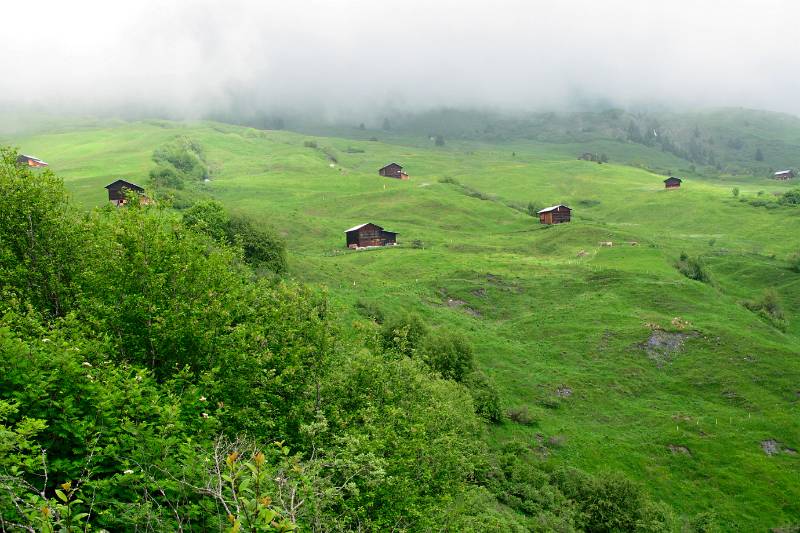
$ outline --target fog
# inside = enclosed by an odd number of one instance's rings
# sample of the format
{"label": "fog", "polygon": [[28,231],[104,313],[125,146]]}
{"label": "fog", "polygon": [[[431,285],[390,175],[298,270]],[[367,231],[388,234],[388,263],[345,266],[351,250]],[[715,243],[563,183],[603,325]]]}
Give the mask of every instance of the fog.
{"label": "fog", "polygon": [[221,112],[311,112],[327,118],[376,115],[387,110],[412,111],[443,106],[523,110],[553,110],[600,107],[666,106],[670,107],[743,106],[800,114],[800,61],[794,27],[800,15],[800,4],[791,0],[674,0],[670,2],[641,0],[470,0],[208,1],[72,1],[11,0],[4,3],[0,48],[0,105],[36,105],[48,110],[102,113],[129,110],[165,116],[193,118]]}

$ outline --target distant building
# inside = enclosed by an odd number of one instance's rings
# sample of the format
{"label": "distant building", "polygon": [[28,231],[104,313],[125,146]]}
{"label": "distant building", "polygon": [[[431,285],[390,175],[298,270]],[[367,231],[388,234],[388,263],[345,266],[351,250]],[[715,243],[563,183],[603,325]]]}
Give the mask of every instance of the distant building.
{"label": "distant building", "polygon": [[408,179],[409,176],[403,171],[403,167],[396,163],[390,163],[384,167],[379,170],[379,175],[403,180]]}
{"label": "distant building", "polygon": [[127,190],[138,194],[142,199],[142,203],[148,204],[151,203],[150,199],[145,196],[143,188],[130,182],[120,179],[104,187],[108,190],[108,198],[111,203],[118,207],[125,204],[127,201]]}
{"label": "distant building", "polygon": [[585,152],[578,157],[579,160],[594,161],[598,159],[598,155],[597,157],[594,153]]}
{"label": "distant building", "polygon": [[795,173],[791,170],[780,170],[782,171],[777,171],[773,173],[773,178],[779,180],[787,180],[795,177]]}
{"label": "distant building", "polygon": [[349,229],[345,231],[346,237],[347,247],[355,249],[369,247],[396,245],[396,239],[397,233],[384,230],[382,227],[372,223],[365,223]]}
{"label": "distant building", "polygon": [[49,165],[42,160],[32,156],[22,154],[17,157],[17,163],[22,165],[26,165],[32,167],[45,167]]}
{"label": "distant building", "polygon": [[673,189],[680,188],[682,181],[681,179],[676,177],[671,176],[664,180],[665,188],[668,189]]}
{"label": "distant building", "polygon": [[564,205],[559,204],[559,205],[548,207],[539,211],[538,212],[540,223],[545,224],[556,224],[570,222],[571,218],[571,209]]}

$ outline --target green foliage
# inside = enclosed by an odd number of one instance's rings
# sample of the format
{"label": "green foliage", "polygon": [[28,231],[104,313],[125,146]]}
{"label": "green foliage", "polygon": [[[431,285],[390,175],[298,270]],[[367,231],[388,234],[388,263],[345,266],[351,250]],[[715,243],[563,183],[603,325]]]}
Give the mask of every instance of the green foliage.
{"label": "green foliage", "polygon": [[172,167],[180,178],[194,180],[201,180],[209,177],[209,172],[205,157],[204,151],[201,145],[195,141],[187,137],[178,137],[172,141],[161,146],[154,151],[152,159],[158,165],[164,167]]}
{"label": "green foliage", "polygon": [[433,370],[446,379],[451,379],[457,382],[462,382],[468,374],[472,372],[475,366],[473,349],[470,343],[463,335],[453,332],[437,332],[428,333],[423,341],[420,350],[424,362]]}
{"label": "green foliage", "polygon": [[527,406],[523,406],[509,409],[506,414],[508,418],[516,423],[523,425],[533,425],[536,421],[534,417],[530,412]]}
{"label": "green foliage", "polygon": [[231,214],[229,226],[229,238],[243,249],[244,256],[253,267],[260,270],[264,269],[280,274],[286,270],[286,253],[284,241],[273,231],[263,225],[257,226],[250,218],[237,214]]}
{"label": "green foliage", "polygon": [[628,480],[612,472],[596,478],[591,478],[582,472],[572,469],[563,469],[555,473],[554,480],[563,494],[578,505],[580,510],[580,517],[577,528],[590,532],[641,531],[673,531],[676,527],[675,519],[669,511],[650,502],[640,487]]}
{"label": "green foliage", "polygon": [[221,203],[211,200],[199,202],[184,212],[184,222],[187,226],[208,235],[218,242],[241,247],[245,258],[250,265],[259,270],[266,270],[280,274],[286,270],[286,251],[284,241],[269,228],[262,226],[257,226],[247,217],[237,214],[232,215],[227,213]]}
{"label": "green foliage", "polygon": [[409,356],[413,356],[421,347],[423,342],[429,333],[429,329],[418,314],[412,313],[398,316],[385,322],[381,328],[381,336],[383,349],[388,352]]}
{"label": "green foliage", "polygon": [[493,423],[499,423],[504,419],[503,414],[500,395],[495,383],[484,373],[480,371],[474,371],[465,376],[464,383],[472,396],[476,413],[484,419]]}
{"label": "green foliage", "polygon": [[789,267],[793,272],[800,273],[800,250],[790,255],[788,259]]}
{"label": "green foliage", "polygon": [[775,289],[767,287],[759,298],[743,301],[742,304],[748,309],[758,314],[775,325],[778,329],[785,330],[788,324],[784,310],[779,295]]}
{"label": "green foliage", "polygon": [[158,166],[150,171],[149,176],[150,181],[155,188],[166,188],[180,190],[184,188],[184,181],[175,168],[171,166],[165,166]]}
{"label": "green foliage", "polygon": [[734,198],[738,197],[740,193],[740,189],[738,187],[734,187],[731,191],[732,195]]}
{"label": "green foliage", "polygon": [[359,299],[356,303],[355,307],[357,312],[364,317],[374,321],[380,324],[384,322],[385,318],[383,311],[378,304],[372,301],[361,299]]}
{"label": "green foliage", "polygon": [[712,279],[704,264],[700,258],[696,257],[691,257],[683,251],[675,265],[675,266],[683,275],[690,279],[706,283],[712,283]]}
{"label": "green foliage", "polygon": [[532,217],[538,217],[538,212],[541,208],[538,204],[530,200],[526,208],[526,210],[527,214]]}
{"label": "green foliage", "polygon": [[781,204],[786,205],[796,206],[800,205],[800,188],[796,188],[786,192],[782,195],[779,201]]}

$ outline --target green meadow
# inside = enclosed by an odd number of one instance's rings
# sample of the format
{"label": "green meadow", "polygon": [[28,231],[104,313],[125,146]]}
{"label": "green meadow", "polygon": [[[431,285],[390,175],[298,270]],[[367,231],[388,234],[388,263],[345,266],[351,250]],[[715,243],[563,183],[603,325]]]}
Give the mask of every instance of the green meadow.
{"label": "green meadow", "polygon": [[[569,464],[597,474],[618,469],[687,516],[712,509],[726,529],[748,531],[800,524],[800,439],[800,274],[789,269],[788,257],[800,250],[800,206],[755,207],[739,199],[768,198],[797,186],[760,177],[719,175],[712,177],[681,171],[690,164],[668,153],[638,144],[599,138],[583,143],[449,141],[439,148],[426,137],[380,133],[380,141],[259,130],[211,122],[80,122],[21,136],[4,135],[0,141],[48,161],[79,203],[87,208],[106,204],[105,184],[121,178],[146,186],[154,149],[178,136],[187,136],[203,145],[212,173],[211,181],[195,185],[198,190],[278,231],[287,240],[290,276],[326,289],[345,326],[362,319],[357,306],[371,304],[388,316],[417,312],[432,327],[463,332],[473,341],[480,366],[496,382],[507,410],[527,409],[533,423],[522,425],[509,419],[488,429],[491,443],[522,442],[552,464]],[[369,221],[399,233],[397,247],[356,251],[346,250],[343,229]],[[788,322],[783,328],[742,305],[768,289],[776,290]],[[547,227],[526,212],[529,203],[540,209],[561,202],[573,208],[572,223]],[[674,266],[682,252],[703,262],[712,279],[708,284],[687,278]],[[407,182],[380,178],[377,169],[393,160],[403,165],[411,177]],[[685,179],[680,190],[664,191],[663,177],[644,168],[669,168]],[[583,151],[607,153],[611,162],[605,165],[575,159]],[[770,455],[763,450],[766,441],[777,441],[778,452]]]}

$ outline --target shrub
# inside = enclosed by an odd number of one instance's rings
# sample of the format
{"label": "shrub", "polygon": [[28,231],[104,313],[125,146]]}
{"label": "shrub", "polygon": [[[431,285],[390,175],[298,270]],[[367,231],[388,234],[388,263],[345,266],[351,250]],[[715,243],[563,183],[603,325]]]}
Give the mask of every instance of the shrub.
{"label": "shrub", "polygon": [[303,146],[307,148],[311,148],[315,149],[318,148],[318,145],[316,141],[304,141]]}
{"label": "shrub", "polygon": [[152,185],[157,188],[184,189],[184,180],[172,166],[158,166],[150,171],[149,178]]}
{"label": "shrub", "polygon": [[275,273],[283,273],[286,269],[286,253],[284,241],[271,230],[263,226],[257,226],[248,218],[240,214],[228,215],[221,203],[212,200],[199,202],[185,211],[184,216],[184,222],[187,226],[210,236],[218,242],[241,247],[246,261],[252,266],[259,269],[266,269]]}
{"label": "shrub", "polygon": [[738,187],[734,187],[731,192],[733,197],[738,197],[740,193],[740,189]]}
{"label": "shrub", "polygon": [[785,330],[788,325],[779,295],[775,289],[767,288],[759,298],[743,301],[742,304],[748,309],[760,315],[781,330]]}
{"label": "shrub", "polygon": [[357,302],[355,307],[357,312],[364,317],[375,321],[380,324],[384,322],[384,314],[380,307],[375,303],[368,300],[359,299]]}
{"label": "shrub", "polygon": [[800,273],[800,251],[799,251],[789,256],[788,261],[790,270],[795,272]]}
{"label": "shrub", "polygon": [[523,406],[521,407],[511,408],[507,410],[506,414],[509,419],[519,424],[527,426],[533,425],[536,421],[534,417],[530,412],[527,406]]}
{"label": "shrub", "polygon": [[187,137],[178,137],[172,141],[164,144],[155,150],[152,157],[153,161],[158,165],[162,167],[172,167],[181,178],[200,180],[208,178],[209,172],[205,157],[204,150],[200,144]]}
{"label": "shrub", "polygon": [[780,197],[779,202],[784,205],[789,205],[793,206],[800,205],[800,188],[796,188],[786,192]]}
{"label": "shrub", "polygon": [[381,343],[384,351],[396,353],[411,356],[419,349],[424,339],[429,334],[429,329],[419,316],[419,315],[411,313],[396,317],[390,321],[384,323],[381,329]]}
{"label": "shrub", "polygon": [[476,413],[487,421],[494,423],[498,423],[502,421],[503,417],[500,395],[494,382],[484,373],[480,371],[474,371],[466,376],[464,383],[472,396]]}
{"label": "shrub", "polygon": [[712,279],[700,258],[689,257],[685,252],[682,252],[675,266],[682,274],[688,278],[705,283],[711,283]]}
{"label": "shrub", "polygon": [[527,214],[532,217],[538,217],[538,211],[540,210],[540,206],[536,203],[530,200],[526,208]]}
{"label": "shrub", "polygon": [[415,249],[423,249],[424,247],[424,243],[422,240],[416,239],[411,241],[411,247]]}
{"label": "shrub", "polygon": [[475,365],[473,349],[469,342],[463,335],[453,332],[436,332],[426,336],[420,350],[423,355],[423,359],[428,366],[446,379],[451,379],[458,382],[462,382],[467,374],[473,371]]}
{"label": "shrub", "polygon": [[231,215],[229,227],[229,238],[241,246],[246,260],[253,266],[257,268],[265,268],[275,273],[282,273],[287,269],[285,243],[278,235],[271,230],[263,226],[257,226],[248,218],[241,215]]}

